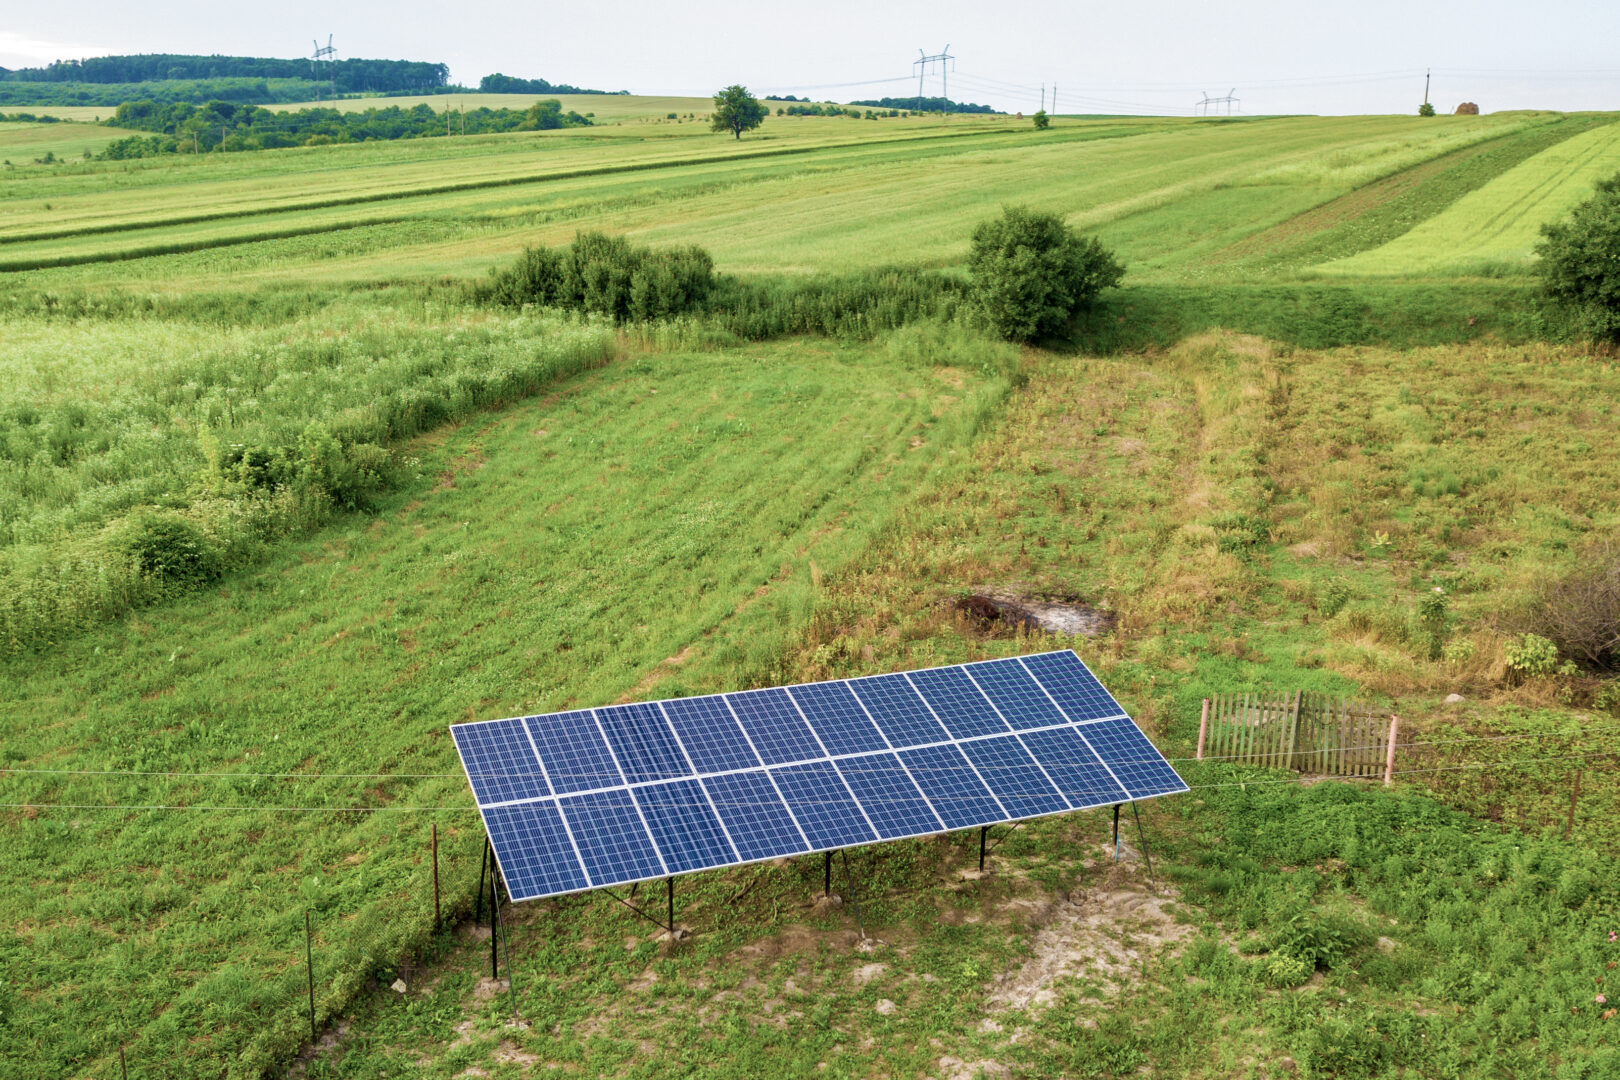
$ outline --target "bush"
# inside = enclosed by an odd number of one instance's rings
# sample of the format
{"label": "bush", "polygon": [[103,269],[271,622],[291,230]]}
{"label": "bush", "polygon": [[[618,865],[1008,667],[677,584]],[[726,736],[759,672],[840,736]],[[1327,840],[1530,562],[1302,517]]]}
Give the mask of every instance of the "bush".
{"label": "bush", "polygon": [[1575,207],[1567,221],[1542,226],[1543,240],[1537,248],[1545,291],[1550,297],[1574,311],[1581,329],[1597,338],[1620,343],[1620,175],[1597,183],[1595,196]]}
{"label": "bush", "polygon": [[1034,127],[1039,130],[1044,130],[1049,127],[1050,119],[1048,115],[1043,109],[1035,113],[1032,118]]}
{"label": "bush", "polygon": [[202,531],[193,522],[174,512],[148,511],[131,519],[121,545],[140,573],[166,584],[183,585],[204,583],[218,578],[223,569],[219,555]]}
{"label": "bush", "polygon": [[1558,648],[1552,641],[1533,633],[1527,633],[1504,646],[1504,661],[1510,673],[1519,679],[1541,677],[1553,674],[1558,668]]}
{"label": "bush", "polygon": [[1537,630],[1562,653],[1597,669],[1620,669],[1620,555],[1606,549],[1596,562],[1542,588],[1537,604]]}
{"label": "bush", "polygon": [[484,299],[514,307],[532,304],[607,315],[618,321],[666,318],[693,310],[703,304],[713,283],[712,258],[699,247],[657,252],[599,232],[579,234],[567,249],[527,248],[514,266],[496,272],[480,291]]}
{"label": "bush", "polygon": [[1062,332],[1076,313],[1092,305],[1101,290],[1118,285],[1125,270],[1094,237],[1079,237],[1057,215],[1030,211],[1022,207],[1007,207],[1000,218],[984,222],[974,230],[968,264],[973,276],[973,301],[980,317],[1000,335],[1010,340],[1028,341]]}

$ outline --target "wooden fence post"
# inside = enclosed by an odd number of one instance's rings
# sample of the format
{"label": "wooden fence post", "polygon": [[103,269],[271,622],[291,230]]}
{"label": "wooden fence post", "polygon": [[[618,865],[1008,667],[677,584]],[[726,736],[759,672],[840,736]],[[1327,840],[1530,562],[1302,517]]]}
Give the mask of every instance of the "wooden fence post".
{"label": "wooden fence post", "polygon": [[1399,721],[1398,716],[1392,715],[1389,731],[1384,776],[1384,786],[1391,786],[1392,780]]}
{"label": "wooden fence post", "polygon": [[1204,756],[1210,710],[1210,699],[1204,698],[1202,704],[1202,710],[1196,754],[1196,760],[1202,760]]}

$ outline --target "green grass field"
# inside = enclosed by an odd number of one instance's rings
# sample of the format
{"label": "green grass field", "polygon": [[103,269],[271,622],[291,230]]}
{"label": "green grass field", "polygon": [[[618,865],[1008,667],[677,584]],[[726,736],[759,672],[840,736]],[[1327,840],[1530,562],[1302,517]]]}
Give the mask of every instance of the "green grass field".
{"label": "green grass field", "polygon": [[[0,125],[14,165],[0,174],[0,826],[12,871],[0,878],[0,1079],[119,1077],[122,1045],[133,1077],[526,1075],[1261,1076],[1286,1057],[1301,1076],[1603,1077],[1614,1070],[1617,1021],[1594,1002],[1619,963],[1613,677],[1592,673],[1516,677],[1504,660],[1542,581],[1585,564],[1619,529],[1614,357],[1565,340],[1534,302],[1529,243],[1615,163],[1616,115],[1060,120],[1044,134],[1008,118],[775,118],[741,142],[662,119],[675,99],[587,97],[597,129],[86,163],[83,141],[121,134],[81,125]],[[1157,879],[1133,853],[1115,867],[1101,814],[1048,819],[1011,833],[981,878],[971,836],[873,847],[851,857],[870,951],[857,950],[852,906],[816,906],[818,860],[683,877],[680,918],[697,936],[675,950],[601,895],[508,908],[517,986],[480,979],[489,944],[469,923],[480,835],[445,727],[461,720],[880,671],[1075,646],[1199,790],[1143,809]],[[802,287],[894,267],[960,278],[971,227],[1011,201],[1057,211],[1119,252],[1129,276],[1065,341],[1025,349],[989,341],[959,318],[746,341],[696,316],[651,326],[477,306],[466,287],[526,247],[598,228],[652,245],[703,244],[721,271],[809,305]],[[1204,695],[1281,689],[1365,696],[1402,715],[1404,779],[1390,792],[1189,760]],[[953,600],[986,589],[1101,606],[1117,625],[1096,641],[986,630],[954,614]],[[208,559],[172,578],[142,567],[141,542],[174,529]],[[331,481],[330,489],[254,488],[242,470],[278,455]],[[448,927],[433,932],[426,839],[439,826]],[[309,1048],[303,936],[310,912],[321,1045]],[[1586,777],[1568,841],[1562,835],[1576,769]]]}

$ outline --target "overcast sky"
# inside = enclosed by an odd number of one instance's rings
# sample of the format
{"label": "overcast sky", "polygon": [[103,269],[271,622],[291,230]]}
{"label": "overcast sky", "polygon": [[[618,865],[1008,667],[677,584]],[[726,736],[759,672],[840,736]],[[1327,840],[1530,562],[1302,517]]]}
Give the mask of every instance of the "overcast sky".
{"label": "overcast sky", "polygon": [[[1511,108],[1620,109],[1620,0],[1413,2],[1382,0],[1329,4],[1284,0],[1234,0],[1226,4],[1152,0],[1106,5],[1065,2],[822,2],[775,6],[711,0],[611,0],[571,5],[479,0],[440,5],[405,0],[247,5],[178,0],[159,5],[59,0],[49,4],[13,5],[0,36],[0,66],[14,67],[106,53],[175,52],[289,57],[309,55],[312,38],[332,35],[339,56],[445,61],[454,80],[471,85],[490,72],[648,94],[704,94],[739,80],[758,93],[794,93],[824,99],[914,95],[918,49],[954,54],[949,96],[1027,112],[1040,105],[1042,83],[1057,85],[1059,112],[1189,112],[1205,91],[1219,97],[1235,86],[1240,113],[1412,113],[1422,99],[1424,70],[1435,70],[1431,98],[1443,112],[1468,99],[1487,112]],[[924,92],[940,93],[936,64]]]}

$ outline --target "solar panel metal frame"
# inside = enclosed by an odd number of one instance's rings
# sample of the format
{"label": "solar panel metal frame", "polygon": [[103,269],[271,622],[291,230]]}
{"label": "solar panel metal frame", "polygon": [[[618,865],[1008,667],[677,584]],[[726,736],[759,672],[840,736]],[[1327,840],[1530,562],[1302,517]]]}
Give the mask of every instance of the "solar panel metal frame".
{"label": "solar panel metal frame", "polygon": [[[731,866],[1043,817],[1180,793],[1190,789],[1074,652],[1060,651],[905,672],[684,699],[658,701],[450,725],[453,737],[509,894],[516,901],[538,899]],[[932,784],[934,797],[917,782],[912,763],[949,757],[939,748],[953,748],[969,768],[956,778],[964,799],[986,806],[981,791],[1003,815],[950,825],[935,799],[951,785]],[[911,805],[919,802],[942,827],[895,833],[896,809],[862,802],[846,775],[868,757],[884,767],[886,783]],[[1020,753],[1035,765],[1016,764],[1030,785],[1050,785],[1040,798],[1056,795],[1063,807],[1014,815],[1006,805],[1012,786],[999,793],[974,757],[1012,759]],[[604,746],[618,782],[580,789],[577,769],[557,783],[546,761],[575,760],[574,747],[555,738],[569,726],[585,734],[591,756]],[[755,764],[701,772],[668,707],[676,702],[684,726],[709,723],[708,732],[732,739],[731,756],[741,757],[744,745]],[[600,802],[611,807],[626,830],[639,822],[641,834],[610,838],[608,848],[582,847],[574,825],[586,807]],[[1090,762],[1041,758],[1024,736],[1074,731],[1118,790],[1099,792],[1101,777]],[[773,717],[756,706],[768,699],[781,723],[794,724],[792,738],[808,748],[801,725],[821,751],[814,756],[778,762],[780,741],[762,754],[749,728],[761,733]],[[653,796],[674,791],[701,792],[680,809],[700,823],[682,849],[660,846],[659,832],[673,829],[666,815],[674,803],[652,803]],[[926,742],[905,741],[901,724],[883,721],[904,707],[920,720],[924,709],[946,737]],[[951,734],[971,687],[983,701],[967,699],[979,726],[1002,727],[959,738]],[[596,881],[590,867],[614,861],[659,871]],[[873,748],[843,753],[829,752],[822,730],[843,739],[856,732]],[[1074,776],[1077,769],[1090,771],[1084,803],[1054,779],[1054,770]],[[777,804],[716,802],[716,796],[747,789]],[[699,845],[730,852],[734,858],[687,865]],[[808,827],[794,806],[840,807]],[[479,793],[541,791],[538,795],[486,801]],[[732,827],[754,822],[771,831],[735,838]],[[520,842],[544,838],[551,866]],[[663,744],[672,742],[688,772],[666,776],[675,762]],[[1152,757],[1115,758],[1118,772],[1100,747]],[[1061,715],[1061,722],[1022,726],[1034,716]],[[1135,794],[1122,775],[1142,778],[1144,794]],[[1009,713],[1015,691],[1027,694],[1023,709]],[[815,843],[811,832],[838,835],[838,842]],[[803,796],[819,788],[830,800],[823,804]],[[503,753],[511,758],[510,771],[494,771]],[[525,805],[544,821],[522,821]],[[924,686],[941,688],[937,702],[925,695]],[[1035,741],[1053,745],[1067,740],[1055,735]],[[1099,738],[1095,745],[1085,731],[1096,724]],[[918,701],[902,698],[904,681]],[[645,728],[626,732],[622,725],[634,722]],[[1041,690],[1042,701],[1027,690],[1028,683]],[[860,693],[863,682],[873,687],[866,699]],[[782,829],[781,810],[793,831]],[[554,832],[560,822],[566,845]],[[950,722],[936,708],[952,710]],[[744,850],[771,852],[743,857]],[[647,757],[627,762],[630,752]]]}

